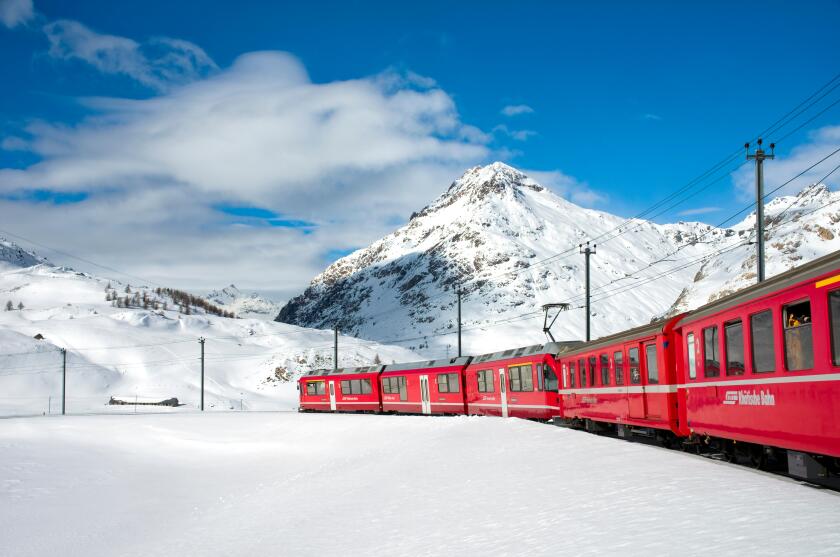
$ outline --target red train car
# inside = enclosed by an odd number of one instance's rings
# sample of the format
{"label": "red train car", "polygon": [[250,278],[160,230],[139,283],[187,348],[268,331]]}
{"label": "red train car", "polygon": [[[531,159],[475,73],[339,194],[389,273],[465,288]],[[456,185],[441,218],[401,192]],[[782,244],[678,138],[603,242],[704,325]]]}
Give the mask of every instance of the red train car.
{"label": "red train car", "polygon": [[[840,356],[840,251],[703,306],[684,318],[677,329],[680,406],[684,409],[687,426],[693,435],[736,441],[722,446],[726,452],[747,451],[759,463],[774,447],[787,449],[791,473],[802,476],[807,467],[840,473]],[[808,455],[829,455],[834,460],[817,462]]]}
{"label": "red train car", "polygon": [[547,420],[560,414],[560,405],[558,395],[558,378],[555,356],[570,345],[568,343],[546,343],[476,356],[465,371],[466,401],[467,413],[472,414],[527,418]]}
{"label": "red train car", "polygon": [[558,356],[562,384],[560,394],[563,411],[562,422],[571,425],[581,425],[590,430],[596,431],[615,428],[619,435],[626,436],[631,433],[671,440],[672,434],[679,435],[683,426],[678,412],[674,347],[675,336],[674,329],[680,320],[680,316],[598,339]]}
{"label": "red train car", "polygon": [[384,412],[427,414],[465,414],[463,379],[463,373],[471,358],[466,356],[456,358],[387,365],[380,378],[382,387],[382,407]]}
{"label": "red train car", "polygon": [[311,371],[299,379],[300,397],[300,411],[382,412],[379,376],[385,366],[378,365],[330,370],[323,369]]}

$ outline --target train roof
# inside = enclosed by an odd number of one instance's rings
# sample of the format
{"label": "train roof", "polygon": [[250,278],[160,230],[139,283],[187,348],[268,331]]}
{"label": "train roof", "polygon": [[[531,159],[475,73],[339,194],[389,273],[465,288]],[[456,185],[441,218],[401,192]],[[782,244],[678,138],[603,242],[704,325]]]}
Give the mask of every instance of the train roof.
{"label": "train roof", "polygon": [[637,338],[643,338],[658,334],[662,331],[663,327],[673,318],[658,320],[635,328],[596,339],[587,343],[580,343],[580,346],[567,351],[563,356],[575,355]]}
{"label": "train roof", "polygon": [[810,280],[829,273],[840,271],[840,250],[832,253],[767,279],[762,282],[745,288],[700,307],[688,314],[682,322],[686,324],[752,300],[766,296],[804,281]]}
{"label": "train roof", "polygon": [[459,366],[468,365],[472,357],[468,356],[451,358],[404,363],[389,364],[385,366],[385,372],[400,371],[431,368]]}
{"label": "train roof", "polygon": [[554,342],[543,344],[539,344],[490,353],[474,357],[472,364],[489,362],[546,353],[556,355],[573,349],[580,345],[582,341],[564,341],[562,342]]}
{"label": "train roof", "polygon": [[343,375],[370,373],[378,373],[382,371],[384,367],[383,365],[374,365],[370,366],[337,368],[336,370],[323,368],[311,370],[304,374],[304,377],[322,376]]}

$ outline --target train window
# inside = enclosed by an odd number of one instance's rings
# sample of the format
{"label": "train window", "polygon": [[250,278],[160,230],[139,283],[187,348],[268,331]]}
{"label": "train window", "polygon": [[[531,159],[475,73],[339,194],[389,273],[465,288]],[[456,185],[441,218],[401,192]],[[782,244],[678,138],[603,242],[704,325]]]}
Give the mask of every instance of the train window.
{"label": "train window", "polygon": [[639,349],[634,347],[628,350],[628,355],[630,376],[630,380],[632,384],[641,384],[641,379],[639,363]]}
{"label": "train window", "polygon": [[704,377],[718,377],[720,374],[720,363],[718,339],[718,328],[714,326],[702,330],[704,345]]}
{"label": "train window", "polygon": [[482,370],[477,372],[478,380],[478,392],[494,392],[493,370]]}
{"label": "train window", "polygon": [[646,362],[648,377],[648,383],[653,384],[659,384],[658,375],[658,366],[656,344],[649,344],[645,346],[646,354]]}
{"label": "train window", "polygon": [[544,387],[545,391],[556,391],[558,388],[558,379],[553,369],[549,365],[544,365],[542,371]]}
{"label": "train window", "polygon": [[725,340],[726,348],[726,375],[729,376],[743,375],[745,371],[743,332],[742,322],[739,320],[724,325]]}
{"label": "train window", "polygon": [[561,370],[561,374],[563,378],[563,385],[564,389],[569,387],[568,382],[569,378],[566,364],[563,364]]}
{"label": "train window", "polygon": [[533,385],[533,374],[531,364],[526,365],[509,367],[510,387],[510,391],[515,392],[530,392],[534,390]]}
{"label": "train window", "polygon": [[615,375],[616,385],[624,385],[623,360],[623,351],[618,351],[613,354],[615,365]]}
{"label": "train window", "polygon": [[578,370],[580,387],[585,389],[586,385],[586,359],[578,359]]}
{"label": "train window", "polygon": [[460,391],[459,386],[459,373],[450,373],[448,374],[438,374],[436,380],[439,393],[457,393]]}
{"label": "train window", "polygon": [[752,354],[752,365],[754,373],[775,372],[775,345],[773,335],[773,319],[771,310],[767,310],[762,312],[752,315],[750,319],[750,330]]}
{"label": "train window", "polygon": [[829,306],[831,334],[832,360],[833,365],[840,365],[840,290],[836,290],[828,294]]}
{"label": "train window", "polygon": [[597,363],[597,359],[594,355],[589,357],[589,386],[594,387],[596,382],[595,381]]}
{"label": "train window", "polygon": [[686,349],[688,360],[688,373],[690,379],[696,379],[696,350],[694,333],[688,333],[686,340]]}
{"label": "train window", "polygon": [[783,316],[784,320],[785,354],[786,368],[790,371],[795,371],[813,368],[813,346],[811,320],[810,302],[806,300],[784,306]]}
{"label": "train window", "polygon": [[407,400],[406,380],[405,376],[399,376],[394,379],[397,379],[400,398],[401,402]]}
{"label": "train window", "polygon": [[351,380],[342,380],[340,385],[342,394],[346,395],[353,394],[369,394],[372,392],[371,381],[370,379],[355,379]]}
{"label": "train window", "polygon": [[575,388],[576,384],[576,375],[575,364],[572,360],[569,364],[569,370],[568,374],[569,380],[569,384],[570,388]]}
{"label": "train window", "polygon": [[536,374],[538,383],[537,388],[538,391],[544,391],[544,379],[542,371],[542,364],[536,364]]}
{"label": "train window", "polygon": [[317,393],[317,389],[316,385],[318,385],[314,382],[307,382],[306,385],[306,394],[309,395],[316,395]]}
{"label": "train window", "polygon": [[609,357],[605,354],[601,354],[599,360],[600,358],[600,362],[601,384],[604,386],[609,386],[610,384],[609,361]]}
{"label": "train window", "polygon": [[320,381],[316,383],[316,394],[319,395],[323,395],[326,393],[325,388],[325,382],[321,381]]}

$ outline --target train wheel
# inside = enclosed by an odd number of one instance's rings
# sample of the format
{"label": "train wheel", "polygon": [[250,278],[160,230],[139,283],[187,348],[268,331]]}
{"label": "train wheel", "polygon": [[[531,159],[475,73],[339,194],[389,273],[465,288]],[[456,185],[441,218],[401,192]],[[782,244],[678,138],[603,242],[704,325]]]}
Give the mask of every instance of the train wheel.
{"label": "train wheel", "polygon": [[763,469],[766,463],[766,456],[762,446],[752,446],[748,452],[747,458],[747,462],[749,466],[755,469]]}

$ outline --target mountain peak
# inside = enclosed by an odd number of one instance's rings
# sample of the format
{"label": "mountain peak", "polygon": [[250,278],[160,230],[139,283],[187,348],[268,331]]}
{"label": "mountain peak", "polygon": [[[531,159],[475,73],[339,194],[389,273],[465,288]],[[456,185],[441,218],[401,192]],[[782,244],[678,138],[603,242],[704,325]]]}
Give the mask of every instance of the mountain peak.
{"label": "mountain peak", "polygon": [[518,200],[522,198],[524,190],[543,191],[543,187],[522,172],[504,163],[498,161],[484,166],[476,166],[467,170],[463,175],[452,183],[446,192],[421,211],[411,216],[413,218],[430,214],[450,206],[460,201],[468,205],[477,205],[488,200],[508,198],[512,200]]}

